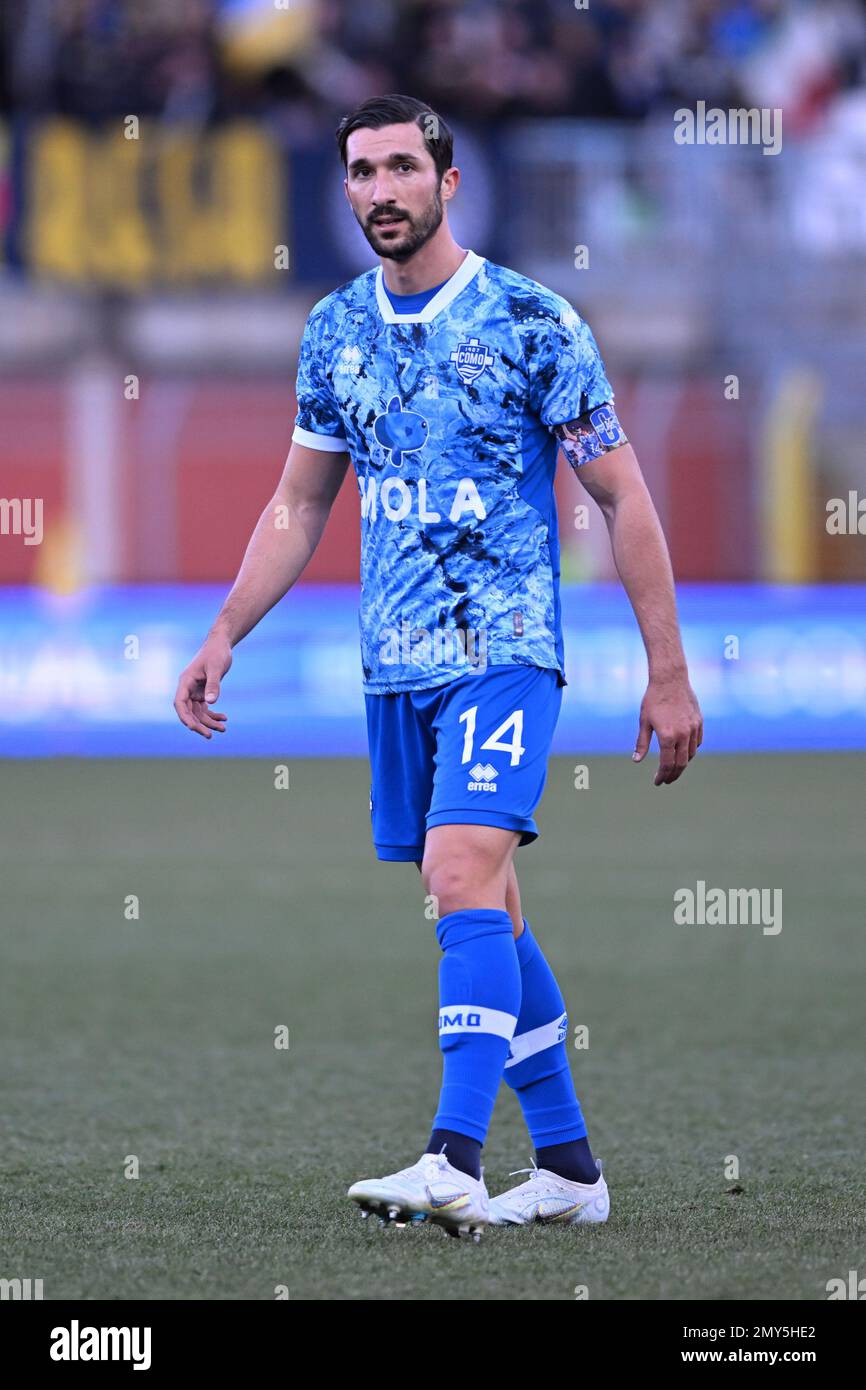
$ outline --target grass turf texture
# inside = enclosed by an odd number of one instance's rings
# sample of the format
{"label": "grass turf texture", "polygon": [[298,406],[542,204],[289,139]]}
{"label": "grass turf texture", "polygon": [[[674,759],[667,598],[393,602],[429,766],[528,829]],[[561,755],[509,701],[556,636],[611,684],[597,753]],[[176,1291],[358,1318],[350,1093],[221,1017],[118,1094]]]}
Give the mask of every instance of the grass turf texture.
{"label": "grass turf texture", "polygon": [[[588,791],[573,789],[573,758],[552,762],[537,845],[517,852],[525,911],[560,977],[573,1024],[589,1025],[590,1049],[569,1052],[594,1151],[603,1158],[612,1196],[612,1219],[602,1228],[489,1230],[478,1247],[427,1227],[399,1231],[364,1222],[343,1194],[351,1181],[413,1163],[429,1133],[440,1072],[435,1026],[438,949],[413,866],[376,864],[370,843],[365,762],[296,760],[289,791],[275,791],[273,765],[264,761],[2,763],[2,1030],[5,1130],[0,1177],[0,1276],[44,1279],[45,1298],[272,1299],[279,1284],[295,1299],[570,1299],[585,1284],[591,1299],[824,1299],[826,1280],[864,1267],[863,858],[861,802],[866,766],[863,756],[704,758],[676,788],[653,789],[650,767],[593,757]],[[709,886],[782,888],[785,925],[775,938],[755,926],[675,926],[673,892],[702,878]],[[484,1157],[489,1190],[501,1190],[532,1153],[514,1095],[503,1085]],[[124,897],[139,895],[140,920],[124,919]],[[740,1181],[725,1180],[724,1158],[739,1157]],[[274,1028],[290,1028],[289,1050],[274,1049]],[[140,1159],[139,1180],[123,1177],[127,1154]]]}

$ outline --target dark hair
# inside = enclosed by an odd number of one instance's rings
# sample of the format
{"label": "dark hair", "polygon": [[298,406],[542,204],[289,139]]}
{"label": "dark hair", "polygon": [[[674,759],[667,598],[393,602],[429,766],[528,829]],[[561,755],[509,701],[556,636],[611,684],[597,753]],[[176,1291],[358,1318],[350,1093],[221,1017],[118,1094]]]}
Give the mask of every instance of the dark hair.
{"label": "dark hair", "polygon": [[350,134],[361,128],[379,129],[388,125],[412,122],[420,129],[440,179],[451,166],[453,159],[453,135],[446,123],[425,103],[405,95],[392,94],[369,99],[342,118],[335,132],[343,165],[347,166],[347,142]]}

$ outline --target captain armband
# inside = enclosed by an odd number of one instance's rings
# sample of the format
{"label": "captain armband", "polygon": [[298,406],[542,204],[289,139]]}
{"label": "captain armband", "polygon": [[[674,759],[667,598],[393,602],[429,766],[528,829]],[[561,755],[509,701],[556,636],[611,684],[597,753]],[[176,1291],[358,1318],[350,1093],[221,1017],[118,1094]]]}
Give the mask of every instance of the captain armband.
{"label": "captain armband", "polygon": [[608,403],[585,412],[573,421],[556,426],[554,432],[571,466],[575,469],[600,457],[605,453],[627,443],[628,439],[617,418],[613,405]]}

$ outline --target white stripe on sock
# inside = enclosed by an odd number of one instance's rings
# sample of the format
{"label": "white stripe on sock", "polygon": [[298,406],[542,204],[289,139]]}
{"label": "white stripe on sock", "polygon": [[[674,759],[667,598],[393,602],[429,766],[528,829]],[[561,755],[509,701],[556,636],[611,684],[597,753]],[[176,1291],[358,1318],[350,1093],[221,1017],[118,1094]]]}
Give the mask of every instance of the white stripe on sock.
{"label": "white stripe on sock", "polygon": [[439,1007],[439,1036],[460,1033],[485,1033],[497,1035],[511,1042],[517,1022],[516,1016],[506,1012],[470,1004],[454,1004]]}
{"label": "white stripe on sock", "polygon": [[505,1064],[506,1069],[532,1055],[548,1048],[564,1040],[564,1031],[567,1025],[567,1014],[563,1013],[556,1019],[546,1024],[512,1038],[510,1055]]}

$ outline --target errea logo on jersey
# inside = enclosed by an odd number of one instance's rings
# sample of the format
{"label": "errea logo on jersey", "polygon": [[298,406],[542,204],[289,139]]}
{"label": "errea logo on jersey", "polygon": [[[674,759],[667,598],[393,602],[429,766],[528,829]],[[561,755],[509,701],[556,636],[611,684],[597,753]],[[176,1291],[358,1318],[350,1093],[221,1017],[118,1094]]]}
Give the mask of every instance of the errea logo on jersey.
{"label": "errea logo on jersey", "polygon": [[450,361],[455,364],[458,374],[466,384],[471,384],[479,377],[486,367],[492,366],[495,360],[485,344],[481,343],[478,338],[472,337],[466,342],[460,343],[456,349],[450,355]]}
{"label": "errea logo on jersey", "polygon": [[353,376],[358,376],[362,370],[363,362],[363,355],[360,347],[353,345],[347,345],[342,350],[339,356],[335,370],[337,374]]}

